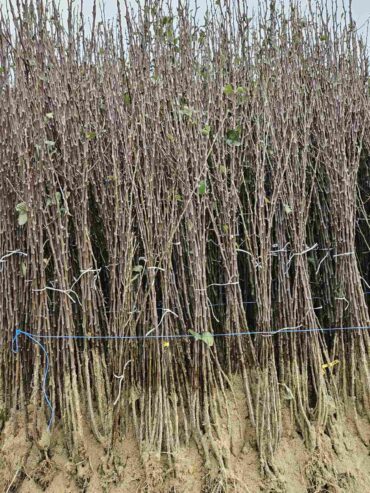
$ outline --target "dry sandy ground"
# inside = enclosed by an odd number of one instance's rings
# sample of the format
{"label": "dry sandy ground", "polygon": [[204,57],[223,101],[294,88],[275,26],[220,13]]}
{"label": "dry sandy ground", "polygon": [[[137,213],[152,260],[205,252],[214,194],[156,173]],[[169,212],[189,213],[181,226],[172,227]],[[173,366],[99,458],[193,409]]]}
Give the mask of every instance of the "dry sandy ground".
{"label": "dry sandy ground", "polygon": [[338,439],[334,442],[324,432],[319,436],[319,450],[313,454],[309,454],[301,438],[292,426],[288,411],[284,416],[284,431],[276,458],[279,480],[269,480],[261,477],[258,456],[252,438],[252,433],[243,417],[244,399],[241,387],[236,392],[234,404],[231,413],[233,427],[230,435],[225,426],[225,436],[231,451],[229,468],[230,478],[227,485],[219,481],[218,470],[204,469],[204,462],[195,443],[178,453],[176,472],[165,466],[166,458],[149,458],[143,461],[140,455],[138,444],[132,431],[128,433],[116,447],[113,461],[107,461],[102,448],[86,430],[87,460],[78,464],[72,464],[65,450],[61,433],[55,432],[47,456],[40,448],[27,442],[20,416],[7,422],[0,436],[0,492],[37,493],[41,492],[56,493],[116,493],[120,492],[129,493],[145,492],[162,493],[214,493],[228,491],[232,492],[299,493],[370,493],[370,425],[366,420],[358,418],[357,423],[348,418],[338,426]]}

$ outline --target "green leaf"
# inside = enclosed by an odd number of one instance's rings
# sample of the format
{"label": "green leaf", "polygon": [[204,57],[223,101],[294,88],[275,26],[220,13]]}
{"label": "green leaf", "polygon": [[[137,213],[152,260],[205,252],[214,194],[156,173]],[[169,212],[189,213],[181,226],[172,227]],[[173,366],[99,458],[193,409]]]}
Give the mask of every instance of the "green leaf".
{"label": "green leaf", "polygon": [[201,44],[203,44],[206,39],[206,34],[204,30],[200,30],[199,32],[198,41]]}
{"label": "green leaf", "polygon": [[130,105],[131,103],[131,98],[129,93],[127,91],[123,96],[123,100],[125,105]]}
{"label": "green leaf", "polygon": [[230,84],[226,84],[223,89],[224,94],[228,96],[232,95],[234,93],[234,89],[232,85]]}
{"label": "green leaf", "polygon": [[20,268],[22,276],[25,277],[26,277],[27,270],[27,266],[25,262],[21,262]]}
{"label": "green leaf", "polygon": [[165,26],[172,23],[173,19],[173,17],[169,16],[163,16],[161,20],[162,27],[163,26]]}
{"label": "green leaf", "polygon": [[62,200],[62,196],[61,192],[56,192],[54,196],[47,196],[46,203],[46,207],[53,205],[57,205],[59,211],[61,204]]}
{"label": "green leaf", "polygon": [[182,195],[180,194],[175,194],[174,198],[175,198],[176,201],[182,201],[183,199]]}
{"label": "green leaf", "polygon": [[27,223],[28,217],[28,212],[29,210],[27,204],[24,202],[20,202],[22,203],[18,203],[15,208],[18,213],[18,223],[21,227],[22,226]]}
{"label": "green leaf", "polygon": [[245,95],[246,91],[246,88],[242,86],[238,86],[235,91],[237,94],[242,96]]}
{"label": "green leaf", "polygon": [[28,207],[26,203],[24,202],[20,202],[22,203],[18,203],[15,208],[18,213],[27,213],[28,211]]}
{"label": "green leaf", "polygon": [[189,329],[189,333],[196,339],[194,340],[199,340],[203,342],[209,347],[213,346],[214,342],[214,338],[213,334],[207,331],[202,333],[198,333],[194,331],[190,330]]}
{"label": "green leaf", "polygon": [[223,232],[227,234],[229,230],[229,226],[227,224],[223,224],[222,227]]}
{"label": "green leaf", "polygon": [[180,108],[179,113],[180,115],[189,117],[190,119],[192,116],[194,111],[186,105],[185,105]]}
{"label": "green leaf", "polygon": [[5,72],[5,71],[4,67],[0,66],[0,74],[4,74]]}
{"label": "green leaf", "polygon": [[201,334],[196,332],[192,330],[189,330],[189,332],[195,339],[196,340],[202,340],[202,336]]}
{"label": "green leaf", "polygon": [[203,195],[206,193],[206,183],[204,180],[200,182],[198,188],[198,194],[202,196]]}
{"label": "green leaf", "polygon": [[292,213],[292,208],[288,205],[290,204],[284,204],[284,211],[287,215],[288,214]]}
{"label": "green leaf", "polygon": [[207,136],[211,135],[210,134],[211,128],[207,123],[202,129],[201,131],[202,135]]}
{"label": "green leaf", "polygon": [[20,213],[18,217],[18,223],[21,227],[22,226],[26,224],[28,220],[28,216],[27,213]]}
{"label": "green leaf", "polygon": [[237,129],[229,129],[226,133],[226,143],[231,146],[240,146],[241,144],[240,135],[240,131],[237,127]]}
{"label": "green leaf", "polygon": [[227,170],[226,166],[222,165],[220,165],[219,168],[220,172],[225,175],[227,174]]}
{"label": "green leaf", "polygon": [[48,120],[49,118],[49,120],[54,118],[54,115],[51,111],[50,113],[46,113],[46,115],[45,115]]}
{"label": "green leaf", "polygon": [[91,141],[95,139],[96,137],[96,132],[94,131],[88,131],[90,132],[86,132],[85,137],[86,135],[87,140]]}
{"label": "green leaf", "polygon": [[213,334],[207,331],[201,334],[201,340],[209,347],[213,346],[214,342],[214,338]]}
{"label": "green leaf", "polygon": [[141,265],[137,265],[133,267],[132,271],[137,273],[141,273],[143,269],[143,266]]}

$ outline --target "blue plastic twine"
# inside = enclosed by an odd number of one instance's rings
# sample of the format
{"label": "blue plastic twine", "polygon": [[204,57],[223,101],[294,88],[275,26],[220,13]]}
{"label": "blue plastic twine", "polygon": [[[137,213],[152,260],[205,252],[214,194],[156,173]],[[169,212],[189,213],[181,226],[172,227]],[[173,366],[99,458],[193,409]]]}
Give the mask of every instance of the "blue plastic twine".
{"label": "blue plastic twine", "polygon": [[34,337],[30,333],[17,329],[14,337],[12,343],[12,350],[15,354],[19,352],[18,338],[21,334],[28,338],[39,347],[43,352],[45,356],[45,365],[43,377],[42,388],[42,392],[46,403],[50,410],[50,418],[48,424],[48,430],[50,431],[54,418],[55,414],[55,410],[51,403],[47,390],[47,382],[49,370],[49,356],[47,351],[45,347]]}

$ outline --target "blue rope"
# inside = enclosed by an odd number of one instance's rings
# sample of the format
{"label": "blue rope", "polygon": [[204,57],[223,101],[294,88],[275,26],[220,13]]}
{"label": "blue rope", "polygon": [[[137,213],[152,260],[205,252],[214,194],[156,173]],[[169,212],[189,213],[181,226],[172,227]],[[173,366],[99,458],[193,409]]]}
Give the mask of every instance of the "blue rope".
{"label": "blue rope", "polygon": [[54,419],[55,412],[54,408],[51,403],[50,399],[48,395],[46,387],[49,371],[49,356],[47,351],[45,347],[31,334],[27,332],[16,330],[16,332],[12,342],[12,351],[17,354],[19,350],[18,339],[19,335],[21,334],[28,338],[38,346],[39,346],[45,355],[45,365],[42,384],[42,392],[46,403],[50,410],[50,418],[48,424],[48,430],[50,431],[52,423]]}
{"label": "blue rope", "polygon": [[[130,336],[126,335],[106,336],[72,335],[59,335],[33,334],[16,328],[15,334],[12,340],[12,350],[15,354],[19,352],[19,345],[18,338],[22,335],[29,339],[41,349],[45,356],[45,365],[42,386],[42,392],[46,403],[50,410],[50,418],[48,424],[49,432],[55,416],[55,410],[51,403],[47,390],[47,382],[49,371],[49,355],[44,345],[38,339],[61,340],[139,340],[182,339],[193,338],[193,334],[173,334],[165,335],[161,334],[155,335],[136,335]],[[271,331],[248,331],[224,333],[213,334],[213,337],[234,337],[258,335],[267,337],[279,334],[290,333],[294,333],[298,334],[305,333],[348,331],[362,331],[369,330],[370,326],[352,326],[350,327],[343,327],[321,328],[316,327],[303,329],[294,327],[290,328],[284,328]]]}

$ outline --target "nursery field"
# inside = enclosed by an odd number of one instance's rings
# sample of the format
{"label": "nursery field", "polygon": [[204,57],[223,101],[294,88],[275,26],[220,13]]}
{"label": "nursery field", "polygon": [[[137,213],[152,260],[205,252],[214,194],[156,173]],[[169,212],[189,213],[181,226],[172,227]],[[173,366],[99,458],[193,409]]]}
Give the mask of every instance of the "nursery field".
{"label": "nursery field", "polygon": [[0,488],[7,493],[65,492],[246,493],[337,493],[370,491],[370,81],[368,52],[350,12],[341,13],[334,3],[312,4],[304,11],[294,2],[287,8],[272,1],[251,14],[244,0],[211,2],[203,19],[187,1],[174,4],[148,0],[133,8],[120,1],[116,21],[100,20],[96,6],[88,19],[72,1],[65,19],[54,0],[13,0],[0,7]]}

